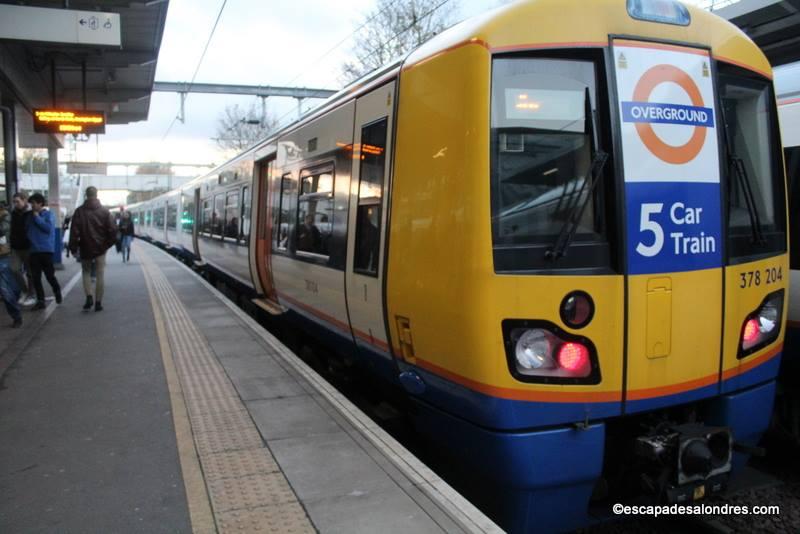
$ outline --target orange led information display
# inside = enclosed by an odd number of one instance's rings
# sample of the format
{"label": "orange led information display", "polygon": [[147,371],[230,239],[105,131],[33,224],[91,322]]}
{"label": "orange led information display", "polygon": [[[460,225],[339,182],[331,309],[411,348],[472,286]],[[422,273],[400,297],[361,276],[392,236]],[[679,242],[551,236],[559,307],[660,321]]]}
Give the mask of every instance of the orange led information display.
{"label": "orange led information display", "polygon": [[34,109],[34,132],[39,133],[66,133],[101,134],[105,133],[105,113],[101,111],[43,109]]}

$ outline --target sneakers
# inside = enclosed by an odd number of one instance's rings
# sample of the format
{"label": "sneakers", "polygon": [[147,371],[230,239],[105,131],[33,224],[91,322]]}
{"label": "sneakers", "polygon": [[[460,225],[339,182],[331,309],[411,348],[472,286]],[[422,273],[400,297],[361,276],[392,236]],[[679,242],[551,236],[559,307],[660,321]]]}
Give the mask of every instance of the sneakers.
{"label": "sneakers", "polygon": [[27,296],[23,295],[24,296],[21,296],[18,302],[21,306],[26,307],[32,306],[33,305],[37,302],[35,297],[31,296]]}
{"label": "sneakers", "polygon": [[97,301],[94,306],[95,308],[95,312],[99,312],[103,310],[103,307],[100,301]]}
{"label": "sneakers", "polygon": [[93,297],[91,296],[86,296],[85,305],[84,303],[83,310],[86,311],[90,310],[93,305]]}
{"label": "sneakers", "polygon": [[21,317],[17,318],[15,318],[12,323],[11,328],[19,328],[22,326],[23,322]]}
{"label": "sneakers", "polygon": [[44,301],[37,301],[33,307],[32,309],[35,310],[42,310],[46,308],[46,305]]}

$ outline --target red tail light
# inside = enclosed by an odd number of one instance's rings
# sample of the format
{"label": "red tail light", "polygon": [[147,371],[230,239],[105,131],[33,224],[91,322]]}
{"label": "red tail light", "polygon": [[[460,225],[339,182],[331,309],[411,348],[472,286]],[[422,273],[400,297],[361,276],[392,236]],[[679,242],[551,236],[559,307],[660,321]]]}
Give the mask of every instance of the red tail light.
{"label": "red tail light", "polygon": [[749,319],[746,323],[744,329],[742,337],[745,344],[751,344],[755,343],[759,336],[759,322],[755,319]]}
{"label": "red tail light", "polygon": [[585,346],[579,343],[569,342],[564,344],[559,348],[557,359],[560,366],[571,373],[579,375],[585,374],[588,370],[590,365],[589,352]]}

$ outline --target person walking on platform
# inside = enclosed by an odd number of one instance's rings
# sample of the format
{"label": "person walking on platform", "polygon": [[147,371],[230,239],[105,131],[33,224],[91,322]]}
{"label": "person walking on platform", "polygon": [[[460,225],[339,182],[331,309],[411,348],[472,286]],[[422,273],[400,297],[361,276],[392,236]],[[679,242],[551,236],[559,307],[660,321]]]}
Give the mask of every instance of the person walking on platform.
{"label": "person walking on platform", "polygon": [[22,318],[18,301],[19,297],[19,291],[16,280],[11,268],[11,247],[10,243],[11,223],[10,217],[5,205],[0,202],[0,297],[13,321],[12,328],[19,328],[22,324]]}
{"label": "person walking on platform", "polygon": [[37,301],[33,309],[42,309],[46,308],[42,277],[43,272],[52,289],[57,304],[62,302],[61,288],[55,274],[53,259],[55,248],[55,219],[52,213],[46,208],[46,201],[43,195],[37,193],[31,196],[29,200],[32,208],[32,214],[26,222],[26,234],[31,244],[30,253],[30,264]]}
{"label": "person walking on platform", "polygon": [[12,273],[16,280],[17,286],[22,294],[20,302],[23,306],[29,306],[35,304],[34,290],[29,259],[30,249],[30,242],[27,237],[26,224],[32,213],[27,194],[23,192],[16,192],[13,197],[13,208],[11,212],[10,248],[11,246],[10,265]]}
{"label": "person walking on platform", "polygon": [[121,235],[121,250],[123,258],[123,262],[130,262],[130,250],[135,231],[134,224],[129,211],[124,211],[119,222],[119,232]]}
{"label": "person walking on platform", "polygon": [[[69,246],[71,253],[81,262],[83,283],[86,299],[83,309],[88,311],[94,305],[96,311],[102,311],[102,301],[104,293],[104,274],[107,250],[116,243],[117,227],[111,214],[108,209],[102,206],[97,197],[97,188],[88,186],[85,193],[85,202],[75,210],[71,223]],[[93,298],[92,277],[93,266],[95,270],[96,278]]]}

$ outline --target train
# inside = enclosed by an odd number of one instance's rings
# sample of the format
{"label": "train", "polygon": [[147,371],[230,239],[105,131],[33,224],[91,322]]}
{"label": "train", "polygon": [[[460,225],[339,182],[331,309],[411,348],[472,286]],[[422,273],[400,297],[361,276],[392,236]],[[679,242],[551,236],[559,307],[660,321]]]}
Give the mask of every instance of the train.
{"label": "train", "polygon": [[152,200],[127,206],[137,223],[137,235],[168,249],[283,324],[291,324],[404,395],[416,430],[480,484],[491,516],[510,532],[567,531],[609,518],[612,502],[692,503],[724,491],[755,451],[770,421],[786,331],[790,269],[787,194],[772,70],[766,57],[744,33],[712,13],[672,0],[530,0],[502,6],[444,31],[399,60],[353,83],[312,111],[212,171]]}

